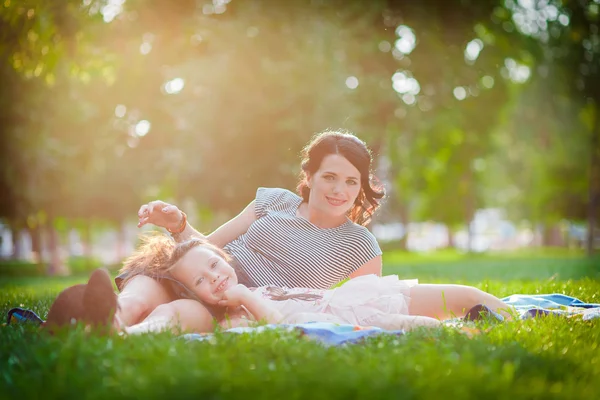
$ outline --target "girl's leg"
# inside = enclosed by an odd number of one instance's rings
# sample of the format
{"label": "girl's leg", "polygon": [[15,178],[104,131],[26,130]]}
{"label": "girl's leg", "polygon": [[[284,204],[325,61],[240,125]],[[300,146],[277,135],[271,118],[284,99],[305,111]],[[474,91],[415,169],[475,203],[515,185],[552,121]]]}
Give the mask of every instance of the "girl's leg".
{"label": "girl's leg", "polygon": [[144,321],[125,329],[128,334],[136,334],[154,332],[170,331],[177,334],[184,332],[192,332],[199,333],[212,332],[214,329],[213,317],[207,309],[200,303],[194,300],[184,299],[180,299],[172,302],[160,305],[153,310]]}
{"label": "girl's leg", "polygon": [[495,311],[501,313],[506,319],[511,319],[513,310],[499,299],[491,294],[482,291],[474,287],[461,285],[429,284],[419,284],[411,287],[410,295],[409,314],[413,315],[426,316],[438,319],[446,319],[456,317],[463,317],[469,309],[478,304],[483,304]]}
{"label": "girl's leg", "polygon": [[173,300],[165,288],[157,281],[147,276],[139,275],[129,281],[118,296],[118,301],[120,309],[117,313],[117,317],[124,326],[130,326],[141,322],[158,306],[162,304],[171,302]]}

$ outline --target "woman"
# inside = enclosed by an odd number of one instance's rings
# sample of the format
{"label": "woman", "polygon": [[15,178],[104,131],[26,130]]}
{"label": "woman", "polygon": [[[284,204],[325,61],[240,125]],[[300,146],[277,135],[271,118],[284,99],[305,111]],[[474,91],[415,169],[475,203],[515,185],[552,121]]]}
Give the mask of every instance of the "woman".
{"label": "woman", "polygon": [[[150,223],[167,229],[176,241],[183,241],[192,237],[205,238],[213,244],[225,250],[232,258],[232,263],[243,283],[249,286],[272,284],[291,287],[309,287],[325,289],[344,279],[369,274],[381,275],[381,251],[375,238],[365,227],[384,195],[384,191],[373,183],[371,171],[372,157],[366,144],[351,134],[327,131],[316,136],[303,150],[301,178],[297,188],[300,196],[283,189],[258,189],[256,198],[237,216],[207,236],[196,231],[187,221],[186,215],[173,205],[159,201],[155,201],[141,207],[138,213],[140,227]],[[119,297],[124,323],[131,325],[142,320],[157,306],[171,301],[188,293],[166,279],[144,274],[130,275],[117,277],[117,285],[122,291]]]}
{"label": "woman", "polygon": [[[239,283],[235,270],[227,261],[228,257],[226,253],[202,239],[194,238],[178,244],[164,237],[157,236],[149,239],[124,266],[124,270],[140,273],[138,269],[146,264],[148,273],[173,276],[193,293],[199,301],[180,300],[183,308],[189,309],[185,315],[174,318],[160,306],[141,324],[126,330],[130,333],[162,330],[183,331],[198,331],[195,325],[199,318],[194,312],[199,309],[200,302],[208,309],[219,324],[224,327],[246,326],[251,321],[263,321],[269,323],[298,323],[314,321],[371,326],[392,330],[401,329],[410,330],[416,327],[438,327],[442,323],[432,315],[420,315],[420,311],[424,309],[412,295],[419,286],[415,281],[403,281],[394,276],[379,277],[375,275],[360,276],[335,289],[281,288],[270,285],[251,289]],[[483,304],[491,309],[508,315],[508,307],[500,300],[479,290],[481,303],[463,303],[467,310],[478,304]],[[450,290],[447,297],[448,302],[465,301],[454,298]],[[465,316],[464,312],[455,316]]]}

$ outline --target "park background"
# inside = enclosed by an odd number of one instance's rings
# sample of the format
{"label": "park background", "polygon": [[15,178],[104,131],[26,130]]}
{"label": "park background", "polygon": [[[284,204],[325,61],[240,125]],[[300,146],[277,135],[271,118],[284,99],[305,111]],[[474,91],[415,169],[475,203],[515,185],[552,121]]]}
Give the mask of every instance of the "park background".
{"label": "park background", "polygon": [[[85,282],[91,269],[105,265],[114,274],[138,243],[137,209],[149,200],[162,199],[183,208],[196,228],[208,232],[239,212],[253,197],[258,186],[296,187],[301,147],[316,133],[328,129],[344,129],[356,134],[373,148],[377,175],[389,194],[370,227],[383,248],[384,273],[436,283],[466,283],[496,295],[562,293],[590,303],[600,303],[599,213],[600,193],[600,0],[373,0],[369,1],[335,0],[0,0],[0,316],[13,307],[28,308],[44,319],[55,296],[68,285]],[[402,336],[383,335],[358,345],[326,348],[287,331],[235,336],[219,333],[209,341],[190,343],[168,334],[105,338],[78,328],[52,336],[28,324],[0,324],[0,398],[224,398],[348,399],[353,398],[598,399],[600,391],[600,320],[550,317],[499,323],[484,321],[466,326],[479,334],[469,337],[454,327],[413,332]]]}
{"label": "park background", "polygon": [[600,2],[536,0],[476,1],[254,1],[140,0],[28,1],[4,0],[0,5],[0,123],[2,145],[0,183],[1,257],[22,260],[18,265],[43,263],[44,273],[53,274],[119,263],[136,245],[136,212],[140,205],[156,198],[172,202],[187,212],[193,225],[206,232],[235,215],[254,197],[257,186],[294,188],[298,177],[300,148],[316,133],[326,129],[345,129],[358,135],[373,148],[377,177],[387,186],[388,198],[370,227],[386,250],[399,249],[422,253],[447,248],[465,252],[509,251],[526,247],[560,247],[590,254],[598,247],[598,207],[600,203]]}

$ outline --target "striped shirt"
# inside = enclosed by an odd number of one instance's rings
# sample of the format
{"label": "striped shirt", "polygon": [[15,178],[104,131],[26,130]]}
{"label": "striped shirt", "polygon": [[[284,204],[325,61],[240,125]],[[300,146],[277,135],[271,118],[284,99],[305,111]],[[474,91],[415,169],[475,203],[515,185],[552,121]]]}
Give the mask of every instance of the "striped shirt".
{"label": "striped shirt", "polygon": [[239,265],[252,279],[257,286],[275,285],[289,288],[298,287],[326,289],[344,279],[367,262],[382,254],[381,250],[374,236],[363,226],[356,224],[349,220],[338,227],[327,229],[319,228],[306,219],[297,216],[297,211],[302,202],[301,197],[285,189],[273,188],[258,188],[255,203],[256,221],[252,223],[247,232],[225,246],[225,250],[236,259]]}

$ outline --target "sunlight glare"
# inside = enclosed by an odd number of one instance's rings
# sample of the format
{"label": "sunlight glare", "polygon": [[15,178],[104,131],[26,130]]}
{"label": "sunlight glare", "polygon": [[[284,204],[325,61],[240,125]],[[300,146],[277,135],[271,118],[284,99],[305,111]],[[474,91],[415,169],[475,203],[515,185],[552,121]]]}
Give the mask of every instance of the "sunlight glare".
{"label": "sunlight glare", "polygon": [[122,104],[120,104],[116,106],[115,111],[115,116],[119,118],[123,118],[125,116],[126,112],[126,106]]}
{"label": "sunlight glare", "polygon": [[176,94],[178,93],[184,88],[185,82],[182,78],[176,78],[172,80],[165,83],[165,91],[169,94]]}
{"label": "sunlight glare", "polygon": [[108,23],[110,22],[123,11],[123,5],[125,2],[125,0],[108,0],[106,5],[101,9],[101,14],[102,12],[104,22]]}
{"label": "sunlight glare", "polygon": [[460,86],[455,88],[454,87],[453,93],[454,97],[458,100],[461,101],[465,99],[467,94],[465,88]]}
{"label": "sunlight glare", "polygon": [[388,41],[384,40],[379,43],[378,47],[381,52],[387,52],[391,51],[392,47],[390,43]]}
{"label": "sunlight glare", "polygon": [[351,76],[347,78],[345,82],[346,86],[351,89],[355,89],[357,88],[359,84],[359,80],[354,76]]}
{"label": "sunlight glare", "polygon": [[392,76],[393,88],[397,93],[402,94],[410,94],[414,96],[420,93],[420,85],[416,79],[410,76],[409,76],[407,72],[397,72]]}
{"label": "sunlight glare", "polygon": [[477,38],[469,42],[466,47],[464,54],[465,59],[469,61],[475,61],[478,57],[480,53],[484,46],[483,42],[482,40]]}
{"label": "sunlight glare", "polygon": [[543,11],[543,15],[550,21],[555,21],[558,17],[558,9],[553,5],[548,5]]}
{"label": "sunlight glare", "polygon": [[152,45],[151,44],[147,42],[143,42],[140,47],[140,53],[144,55],[146,55],[151,51],[152,47]]}
{"label": "sunlight glare", "polygon": [[217,14],[221,14],[225,12],[227,7],[225,6],[231,1],[229,0],[213,0],[214,13]]}
{"label": "sunlight glare", "polygon": [[505,61],[505,66],[503,69],[504,76],[509,78],[512,81],[516,83],[524,83],[529,79],[531,72],[529,67],[518,63],[514,59],[508,58]]}
{"label": "sunlight glare", "polygon": [[564,14],[561,14],[558,18],[559,23],[560,23],[564,26],[568,26],[570,20],[568,16]]}
{"label": "sunlight glare", "polygon": [[131,136],[127,138],[127,143],[130,148],[136,148],[139,143],[139,138],[137,137],[131,137]]}
{"label": "sunlight glare", "polygon": [[408,105],[412,105],[414,104],[416,100],[415,96],[409,93],[405,94],[402,97],[403,102]]}
{"label": "sunlight glare", "polygon": [[487,75],[481,78],[481,83],[485,88],[490,89],[493,87],[495,82],[493,77]]}
{"label": "sunlight glare", "polygon": [[403,54],[406,55],[411,53],[414,49],[416,45],[416,37],[412,29],[405,25],[401,25],[396,28],[396,33],[399,38],[395,43],[395,48]]}
{"label": "sunlight glare", "polygon": [[142,137],[146,135],[149,131],[151,127],[151,123],[149,121],[145,120],[141,120],[136,124],[135,128],[135,132],[137,136]]}

